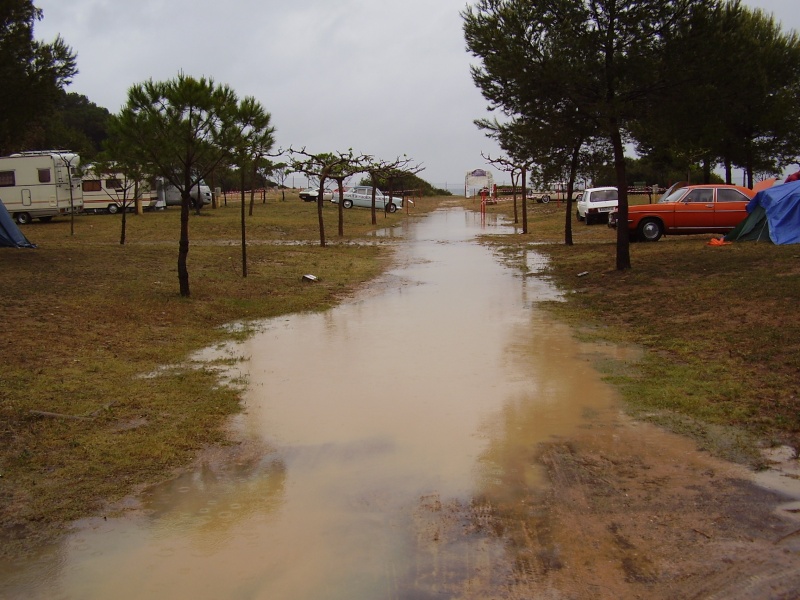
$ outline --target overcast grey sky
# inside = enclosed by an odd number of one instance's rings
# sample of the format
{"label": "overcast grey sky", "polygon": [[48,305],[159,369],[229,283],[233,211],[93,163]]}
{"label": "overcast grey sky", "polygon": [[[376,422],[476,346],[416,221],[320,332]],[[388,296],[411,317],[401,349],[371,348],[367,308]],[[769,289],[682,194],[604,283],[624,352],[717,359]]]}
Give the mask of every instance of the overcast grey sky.
{"label": "overcast grey sky", "polygon": [[[69,0],[33,0],[44,12],[44,19],[35,25],[35,38],[50,41],[59,33],[77,53],[79,73],[68,90],[86,95],[93,102],[116,113],[124,103],[130,85],[150,79],[167,80],[182,72],[198,77],[204,75],[231,86],[240,96],[253,95],[272,115],[279,147],[305,147],[312,152],[352,150],[386,160],[405,155],[426,167],[420,176],[434,185],[463,186],[465,171],[487,166],[480,153],[498,156],[501,150],[473,125],[474,119],[487,116],[486,103],[470,78],[469,66],[474,60],[465,49],[460,13],[468,3],[464,0],[169,0]],[[771,12],[788,29],[800,30],[799,0],[748,0],[744,3]]]}

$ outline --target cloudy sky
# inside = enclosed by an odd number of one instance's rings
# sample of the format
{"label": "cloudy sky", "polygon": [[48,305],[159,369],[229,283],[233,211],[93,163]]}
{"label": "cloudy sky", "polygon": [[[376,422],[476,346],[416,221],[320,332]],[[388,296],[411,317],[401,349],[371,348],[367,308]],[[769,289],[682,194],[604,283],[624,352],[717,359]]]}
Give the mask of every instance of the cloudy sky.
{"label": "cloudy sky", "polygon": [[[353,151],[389,160],[405,155],[426,168],[419,176],[439,187],[462,187],[466,170],[487,166],[480,153],[499,156],[499,148],[472,124],[475,119],[487,116],[486,104],[470,77],[469,66],[474,60],[465,50],[460,13],[468,3],[464,0],[172,0],[33,0],[44,12],[44,19],[36,24],[35,37],[49,42],[59,33],[77,53],[79,73],[68,90],[86,95],[93,102],[116,113],[125,102],[129,86],[149,79],[168,80],[182,72],[199,77],[204,75],[231,86],[240,96],[253,95],[272,115],[279,147],[306,147],[310,152]],[[745,4],[772,12],[785,28],[800,31],[798,0],[746,0]]]}

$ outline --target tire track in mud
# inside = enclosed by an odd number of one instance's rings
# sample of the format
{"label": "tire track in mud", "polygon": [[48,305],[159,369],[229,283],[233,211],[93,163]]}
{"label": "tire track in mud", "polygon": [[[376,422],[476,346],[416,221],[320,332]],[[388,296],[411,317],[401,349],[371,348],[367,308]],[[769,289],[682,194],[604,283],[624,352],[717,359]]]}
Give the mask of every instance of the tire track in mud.
{"label": "tire track in mud", "polygon": [[615,428],[613,445],[597,445],[597,437],[546,442],[537,447],[534,460],[545,467],[549,484],[543,488],[526,488],[519,478],[502,478],[469,503],[442,499],[436,494],[421,497],[411,520],[418,558],[413,575],[401,584],[398,597],[484,599],[561,598],[590,599],[660,598],[800,599],[800,535],[793,535],[800,525],[786,513],[775,510],[787,498],[752,484],[744,470],[696,451],[688,440],[658,431],[648,433],[648,442],[642,444],[641,433],[648,425],[626,423]]}

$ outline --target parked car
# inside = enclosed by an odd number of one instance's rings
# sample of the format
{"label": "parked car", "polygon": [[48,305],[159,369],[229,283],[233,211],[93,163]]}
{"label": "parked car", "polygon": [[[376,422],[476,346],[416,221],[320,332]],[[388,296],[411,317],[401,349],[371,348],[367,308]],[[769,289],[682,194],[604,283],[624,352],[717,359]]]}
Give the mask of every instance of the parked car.
{"label": "parked car", "polygon": [[[303,200],[307,202],[316,201],[318,197],[319,193],[319,188],[310,187],[301,191],[298,196]],[[331,191],[326,189],[323,193],[323,200],[332,200],[332,195]]]}
{"label": "parked car", "polygon": [[[628,206],[628,224],[631,240],[656,241],[666,234],[727,233],[747,216],[746,206],[758,190],[771,186],[774,180],[767,180],[751,189],[740,186],[720,184],[692,185],[669,189],[656,204]],[[618,211],[609,214],[608,227],[616,227],[618,223]]]}
{"label": "parked car", "polygon": [[576,205],[576,216],[579,221],[585,221],[586,226],[599,221],[607,222],[609,214],[617,208],[618,204],[618,191],[616,187],[599,187],[585,189],[578,199]]}
{"label": "parked car", "polygon": [[[345,189],[342,204],[344,208],[359,207],[371,208],[372,204],[372,186],[353,186]],[[392,213],[396,212],[397,208],[402,208],[403,202],[402,197],[385,195],[380,189],[375,189],[375,203],[376,209],[385,210]],[[339,194],[338,190],[333,190],[332,202],[339,203]]]}

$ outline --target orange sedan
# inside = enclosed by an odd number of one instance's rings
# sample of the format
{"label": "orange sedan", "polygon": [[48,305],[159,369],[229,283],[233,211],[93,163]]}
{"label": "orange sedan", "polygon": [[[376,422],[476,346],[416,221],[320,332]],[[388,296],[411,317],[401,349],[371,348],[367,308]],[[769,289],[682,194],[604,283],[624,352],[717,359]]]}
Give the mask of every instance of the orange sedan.
{"label": "orange sedan", "polygon": [[[666,234],[726,233],[732,229],[747,216],[746,206],[759,189],[772,185],[773,181],[762,182],[753,189],[733,185],[713,184],[685,186],[668,192],[655,204],[629,206],[628,225],[631,241],[656,241]],[[619,213],[615,212],[609,216],[609,227],[616,227]]]}

